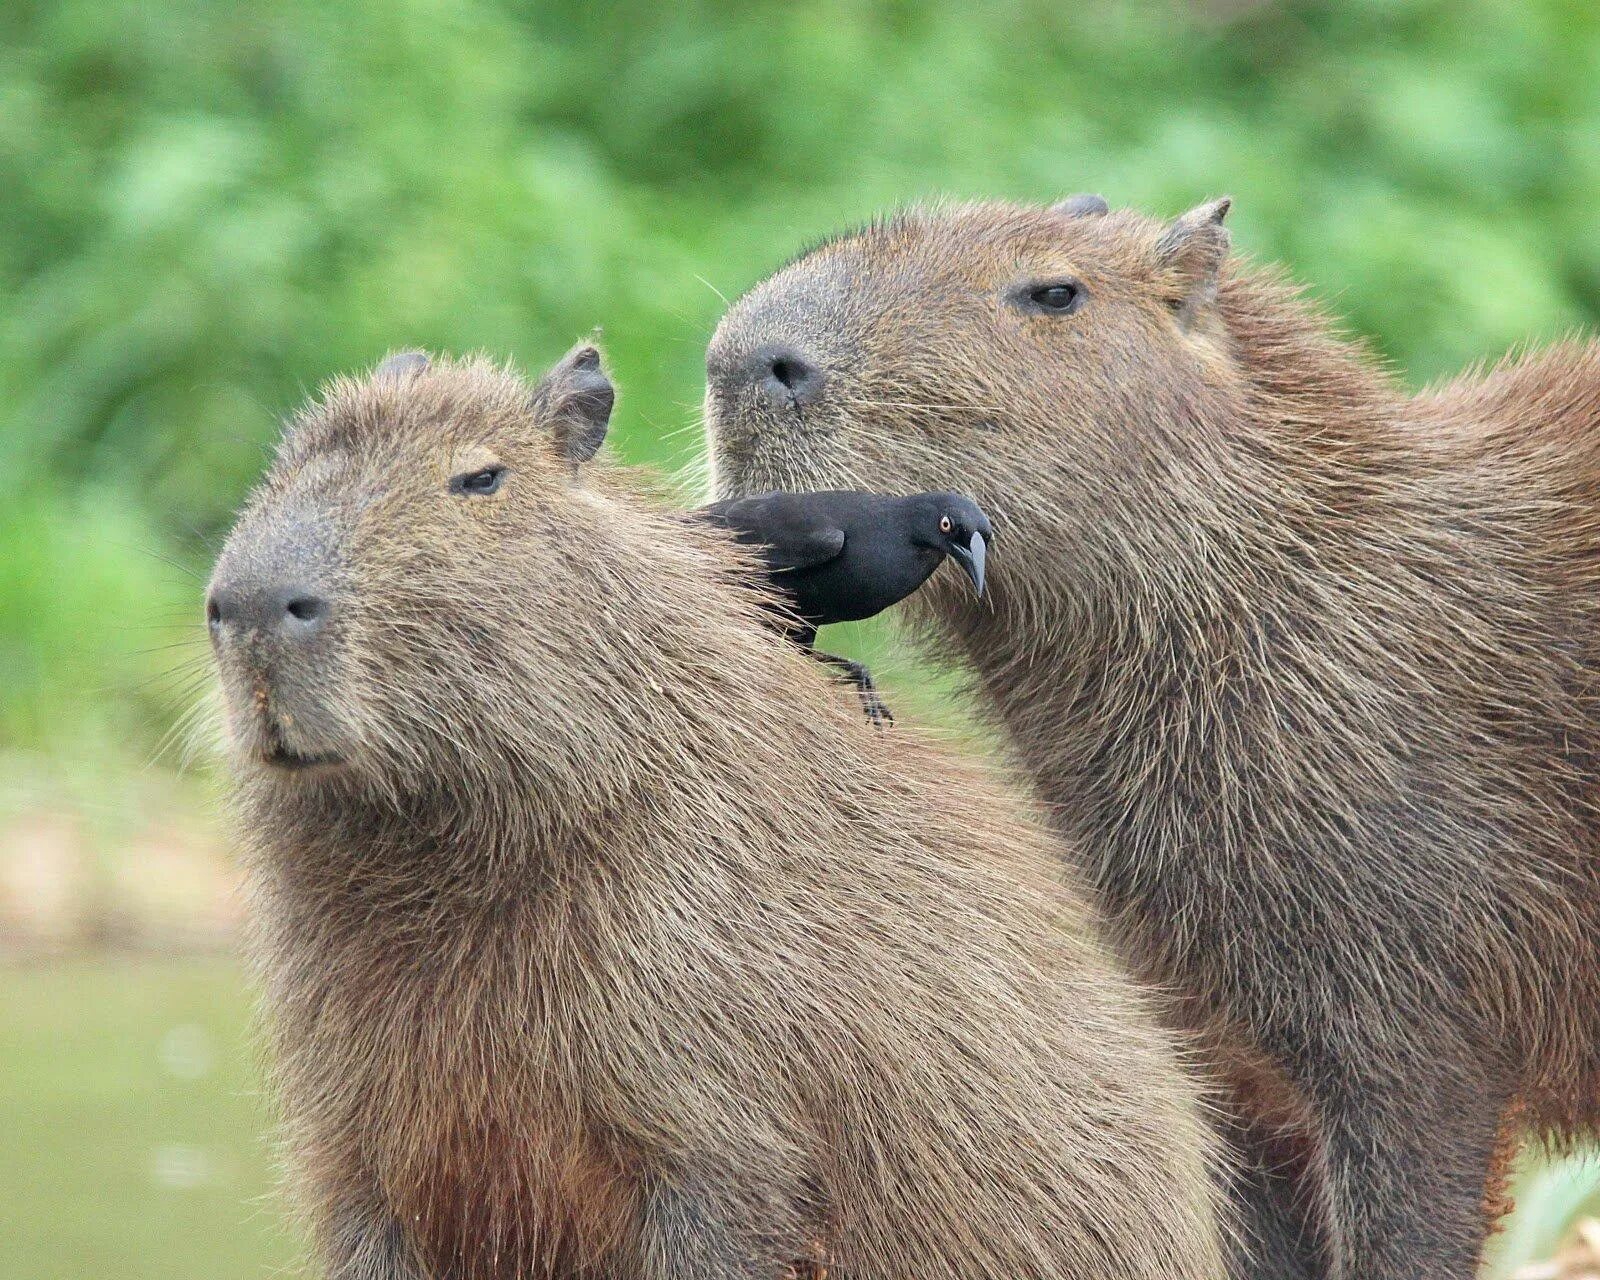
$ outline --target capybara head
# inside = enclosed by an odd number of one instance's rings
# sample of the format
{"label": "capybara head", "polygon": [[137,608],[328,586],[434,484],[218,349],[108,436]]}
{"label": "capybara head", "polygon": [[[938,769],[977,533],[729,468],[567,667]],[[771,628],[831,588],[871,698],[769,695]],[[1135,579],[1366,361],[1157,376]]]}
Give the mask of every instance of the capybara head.
{"label": "capybara head", "polygon": [[614,396],[595,347],[580,344],[535,386],[483,360],[436,361],[416,352],[390,357],[369,378],[336,380],[290,424],[269,473],[241,515],[215,567],[206,602],[234,765],[253,782],[282,792],[362,785],[397,793],[425,789],[442,776],[459,784],[515,776],[522,782],[550,781],[572,757],[591,750],[583,732],[612,711],[617,690],[604,687],[606,664],[588,653],[627,636],[568,624],[575,600],[599,609],[625,586],[586,553],[610,534],[603,500],[582,468],[604,439]]}
{"label": "capybara head", "polygon": [[1229,250],[1224,199],[1205,204],[1169,223],[1106,207],[1098,197],[1080,196],[1049,208],[980,204],[912,210],[823,244],[753,288],[725,316],[708,350],[707,422],[717,493],[728,497],[777,488],[962,489],[994,513],[998,529],[1014,523],[1046,477],[1061,509],[1051,513],[1086,557],[1106,538],[1108,503],[1135,510],[1172,487],[1175,457],[1206,455],[1204,401],[1238,380],[1217,299]]}

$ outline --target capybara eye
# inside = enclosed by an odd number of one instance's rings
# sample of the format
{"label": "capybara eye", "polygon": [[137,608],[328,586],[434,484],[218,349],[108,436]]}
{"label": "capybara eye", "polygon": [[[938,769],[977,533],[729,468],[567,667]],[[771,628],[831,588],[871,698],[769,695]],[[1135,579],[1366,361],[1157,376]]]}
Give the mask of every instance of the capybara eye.
{"label": "capybara eye", "polygon": [[953,528],[953,523],[948,514],[940,517],[939,528],[942,533],[949,534]]}
{"label": "capybara eye", "polygon": [[1058,282],[1036,286],[1028,294],[1029,301],[1040,310],[1060,314],[1066,314],[1076,310],[1081,303],[1082,291],[1077,285],[1065,282]]}
{"label": "capybara eye", "polygon": [[451,483],[451,490],[457,493],[472,496],[483,496],[490,495],[498,491],[507,472],[507,467],[497,465],[455,477]]}

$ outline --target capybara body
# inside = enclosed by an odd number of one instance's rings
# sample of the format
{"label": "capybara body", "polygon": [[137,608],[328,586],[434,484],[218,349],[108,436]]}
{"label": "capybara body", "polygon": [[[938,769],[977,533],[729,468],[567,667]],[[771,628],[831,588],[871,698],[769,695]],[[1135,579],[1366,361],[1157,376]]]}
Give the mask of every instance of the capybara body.
{"label": "capybara body", "polygon": [[[916,608],[948,646],[952,636],[1063,830],[1076,842],[1134,961],[1180,997],[1175,1015],[1204,1037],[1233,1094],[1234,1131],[1250,1170],[1239,1191],[1256,1246],[1235,1265],[1242,1275],[1441,1280],[1474,1274],[1510,1125],[1558,1140],[1592,1129],[1600,1109],[1600,893],[1595,852],[1600,565],[1600,348],[1567,344],[1415,397],[1271,273],[1231,263],[1220,200],[1166,225],[1086,197],[1049,209],[984,204],[913,211],[825,245],[754,288],[726,317],[708,354],[708,425],[718,497],[781,487],[965,487],[993,514],[1002,545],[983,604],[939,580]],[[804,395],[781,395],[760,374],[776,358]]]}
{"label": "capybara body", "polygon": [[1224,1269],[1213,1142],[1179,1055],[1061,877],[1059,840],[998,781],[905,732],[873,733],[846,694],[767,626],[742,553],[724,534],[642,500],[619,474],[584,464],[603,432],[610,394],[591,349],[564,360],[537,388],[485,363],[395,358],[370,379],[337,381],[291,427],[269,476],[242,516],[214,574],[210,605],[237,769],[237,828],[251,863],[277,1078],[296,1181],[329,1274],[342,1280],[483,1280],[535,1276],[772,1280],[807,1274],[912,1280],[1218,1277]]}

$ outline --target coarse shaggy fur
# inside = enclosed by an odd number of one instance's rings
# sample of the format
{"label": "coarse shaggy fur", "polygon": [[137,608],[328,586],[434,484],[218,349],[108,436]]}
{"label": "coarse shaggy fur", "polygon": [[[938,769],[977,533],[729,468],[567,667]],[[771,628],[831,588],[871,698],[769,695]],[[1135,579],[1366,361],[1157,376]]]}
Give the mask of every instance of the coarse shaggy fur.
{"label": "coarse shaggy fur", "polygon": [[[770,630],[728,538],[639,497],[637,482],[605,465],[575,467],[553,422],[571,402],[556,373],[534,390],[512,373],[474,359],[333,384],[299,416],[224,551],[215,580],[234,583],[267,563],[319,574],[334,626],[309,661],[220,646],[236,772],[236,833],[248,853],[282,1109],[299,1190],[329,1275],[346,1280],[568,1276],[775,1280],[809,1270],[864,1280],[1199,1280],[1223,1273],[1214,1142],[1171,1037],[1100,942],[1081,896],[1062,883],[1060,842],[998,778],[909,733],[866,726],[852,696]],[[492,464],[509,468],[498,493],[452,493],[451,478]],[[272,742],[335,763],[288,771],[258,758]]]}
{"label": "coarse shaggy fur", "polygon": [[[1600,346],[1569,342],[1414,397],[1274,274],[1231,261],[1219,201],[1169,224],[1086,202],[1050,209],[984,204],[917,209],[827,244],[755,287],[726,316],[708,354],[708,425],[718,497],[784,487],[962,488],[994,515],[999,541],[983,603],[939,580],[912,608],[959,654],[1098,885],[1136,964],[1183,997],[1174,1016],[1203,1035],[1234,1094],[1235,1135],[1251,1169],[1239,1192],[1256,1245],[1237,1273],[1393,1280],[1473,1275],[1513,1124],[1555,1141],[1592,1131],[1600,1106],[1600,883],[1595,855],[1600,562]],[[750,353],[776,350],[819,369],[823,391],[803,407],[775,403],[750,376]],[[1058,282],[1078,290],[1071,310],[1042,309],[1035,290]]]}

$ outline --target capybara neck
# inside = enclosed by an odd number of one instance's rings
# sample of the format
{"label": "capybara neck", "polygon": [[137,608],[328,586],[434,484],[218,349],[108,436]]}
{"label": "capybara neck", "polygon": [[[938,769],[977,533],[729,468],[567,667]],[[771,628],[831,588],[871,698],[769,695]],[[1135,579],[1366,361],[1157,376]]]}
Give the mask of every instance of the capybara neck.
{"label": "capybara neck", "polygon": [[[776,785],[790,802],[813,807],[818,825],[833,823],[841,812],[871,813],[874,746],[832,684],[762,622],[766,599],[748,586],[747,554],[719,532],[636,501],[626,520],[648,532],[650,574],[634,580],[625,600],[612,599],[615,623],[638,647],[592,654],[590,677],[617,681],[605,711],[581,749],[529,759],[508,754],[487,762],[444,756],[403,778],[355,773],[310,786],[285,788],[277,778],[245,780],[238,792],[245,823],[283,883],[321,891],[357,889],[407,911],[414,885],[425,885],[433,900],[492,908],[505,895],[526,897],[569,874],[658,875],[660,850],[640,851],[627,837],[639,832],[639,815],[648,813],[653,829],[698,831],[713,797],[720,824],[764,828]],[[736,850],[756,868],[765,855],[762,841],[729,841],[720,857]],[[837,762],[831,771],[793,769],[796,751]]]}

